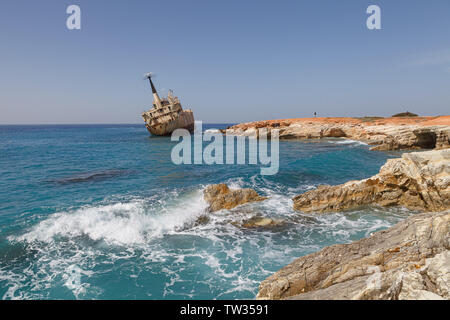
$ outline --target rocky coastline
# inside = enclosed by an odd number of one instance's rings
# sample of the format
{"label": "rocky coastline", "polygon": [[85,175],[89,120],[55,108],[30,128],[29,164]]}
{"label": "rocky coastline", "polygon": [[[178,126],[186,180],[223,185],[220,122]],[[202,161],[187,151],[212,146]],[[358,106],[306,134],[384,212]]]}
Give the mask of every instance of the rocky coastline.
{"label": "rocky coastline", "polygon": [[304,118],[262,121],[239,124],[228,128],[223,133],[234,135],[259,136],[261,129],[267,130],[269,136],[272,129],[279,130],[279,139],[310,139],[333,138],[342,138],[360,141],[371,145],[373,150],[399,150],[422,149],[444,149],[450,147],[450,116],[433,117],[397,118],[383,118],[379,119],[365,118]]}
{"label": "rocky coastline", "polygon": [[450,211],[440,213],[427,213],[415,215],[399,223],[390,229],[374,233],[371,237],[348,244],[341,244],[327,247],[318,252],[299,258],[261,282],[257,299],[298,299],[302,300],[329,299],[436,299],[450,299],[450,285]]}
{"label": "rocky coastline", "polygon": [[341,185],[333,186],[320,186],[316,189],[301,194],[293,198],[294,209],[303,212],[333,212],[354,209],[361,206],[375,205],[384,206],[401,206],[411,210],[436,212],[450,208],[450,149],[404,153],[401,158],[389,159],[377,175],[360,181],[351,181]]}
{"label": "rocky coastline", "polygon": [[[241,124],[230,127],[223,133],[234,135],[259,136],[261,129],[278,129],[280,139],[302,139],[343,138],[361,141],[373,146],[371,150],[430,150],[404,153],[401,158],[389,159],[377,175],[358,181],[352,181],[336,186],[320,186],[293,198],[293,209],[308,214],[320,214],[350,210],[365,206],[398,206],[421,212],[410,217],[387,230],[376,232],[369,237],[352,243],[334,245],[297,259],[260,283],[257,299],[399,299],[450,299],[450,116],[433,117],[367,119],[347,118],[327,118],[293,119],[264,121]],[[212,211],[231,208],[248,202],[265,200],[252,189],[230,190],[224,184],[207,187],[204,196]],[[270,226],[276,223],[269,218],[256,218],[250,227]]]}

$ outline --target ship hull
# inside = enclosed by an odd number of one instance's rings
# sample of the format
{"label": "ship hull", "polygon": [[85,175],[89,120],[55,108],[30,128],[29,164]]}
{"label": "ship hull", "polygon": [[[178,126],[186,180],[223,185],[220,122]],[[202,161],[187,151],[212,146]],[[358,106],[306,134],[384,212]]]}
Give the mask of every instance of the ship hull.
{"label": "ship hull", "polygon": [[153,135],[160,136],[167,136],[177,129],[185,129],[189,131],[189,132],[193,132],[195,127],[195,123],[193,113],[190,111],[182,111],[175,120],[170,121],[152,125],[146,123],[146,127],[149,132]]}

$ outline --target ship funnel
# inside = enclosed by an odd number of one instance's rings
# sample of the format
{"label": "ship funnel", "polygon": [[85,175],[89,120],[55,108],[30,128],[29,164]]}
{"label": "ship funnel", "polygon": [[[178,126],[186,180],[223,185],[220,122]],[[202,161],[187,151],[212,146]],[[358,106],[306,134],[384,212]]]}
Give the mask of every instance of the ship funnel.
{"label": "ship funnel", "polygon": [[154,103],[157,107],[161,107],[162,106],[161,101],[154,85],[152,81],[152,77],[155,75],[152,73],[147,73],[144,75],[144,79],[148,79],[150,83],[154,99]]}

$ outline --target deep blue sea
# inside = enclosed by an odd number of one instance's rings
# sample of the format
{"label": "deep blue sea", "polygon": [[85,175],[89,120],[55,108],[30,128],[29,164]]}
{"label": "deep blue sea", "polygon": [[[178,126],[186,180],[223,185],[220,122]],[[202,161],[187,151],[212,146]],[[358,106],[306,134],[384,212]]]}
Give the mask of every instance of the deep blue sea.
{"label": "deep blue sea", "polygon": [[[280,141],[280,172],[273,176],[261,176],[259,165],[173,165],[170,156],[172,147],[177,143],[166,137],[151,137],[143,125],[65,125],[61,126],[0,126],[0,298],[8,299],[254,299],[261,281],[296,258],[336,243],[347,243],[367,236],[374,231],[385,229],[412,214],[406,210],[373,208],[334,214],[301,214],[292,210],[292,197],[322,184],[338,184],[354,179],[362,179],[377,173],[386,160],[399,154],[370,151],[368,146],[354,141],[335,139],[316,141]],[[224,182],[233,187],[250,187],[267,196],[268,200],[210,214],[208,220],[197,221],[205,212],[206,205],[201,197],[205,185]],[[231,223],[257,215],[286,220],[284,225],[273,229],[244,229]],[[204,125],[204,129],[224,128],[228,125]]]}

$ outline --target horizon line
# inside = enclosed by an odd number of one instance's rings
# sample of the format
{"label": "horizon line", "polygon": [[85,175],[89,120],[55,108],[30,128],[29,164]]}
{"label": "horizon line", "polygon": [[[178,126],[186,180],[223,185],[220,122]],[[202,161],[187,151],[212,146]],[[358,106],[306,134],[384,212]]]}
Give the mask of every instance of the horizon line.
{"label": "horizon line", "polygon": [[[43,126],[47,125],[52,126],[57,126],[78,125],[140,125],[145,126],[145,123],[26,123],[20,124],[22,123],[2,124],[0,122],[0,126]],[[236,124],[241,122],[204,122],[202,123],[211,124]]]}

